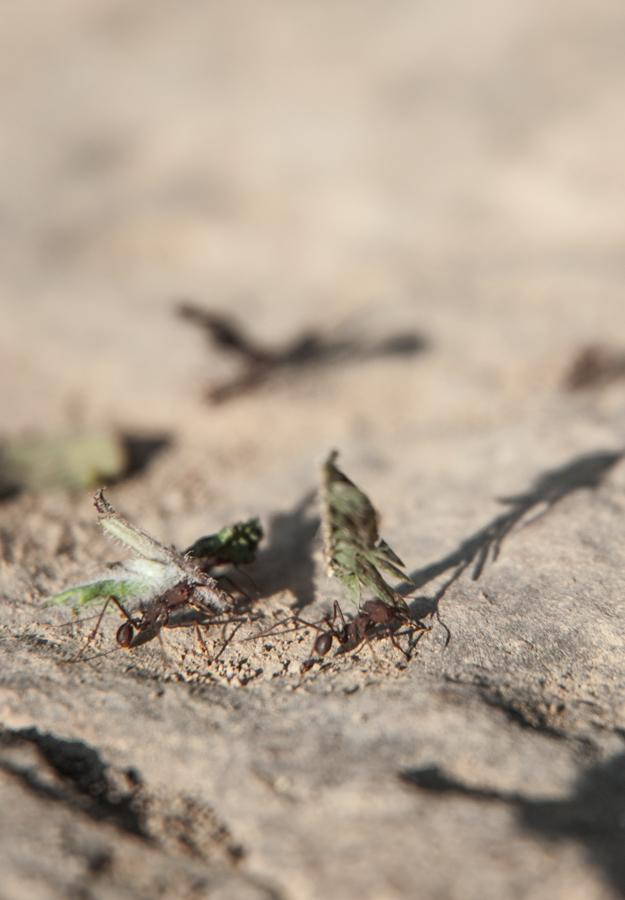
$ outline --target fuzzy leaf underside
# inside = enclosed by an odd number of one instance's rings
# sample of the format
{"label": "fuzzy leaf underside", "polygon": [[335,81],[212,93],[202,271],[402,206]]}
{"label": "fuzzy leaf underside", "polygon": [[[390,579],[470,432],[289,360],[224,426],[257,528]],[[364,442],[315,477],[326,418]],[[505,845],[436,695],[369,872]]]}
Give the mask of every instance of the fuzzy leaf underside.
{"label": "fuzzy leaf underside", "polygon": [[[109,566],[112,575],[69,588],[49,598],[44,605],[70,604],[81,609],[96,601],[104,601],[113,598],[127,607],[128,611],[135,609],[138,603],[144,605],[164,595],[181,584],[193,589],[206,605],[217,612],[222,612],[228,605],[228,595],[220,589],[217,582],[173,549],[167,548],[118,514],[101,491],[95,493],[94,502],[99,515],[99,522],[107,534],[120,542],[135,553],[133,558]],[[233,547],[237,538],[243,537],[248,548],[253,538],[258,544],[262,531],[257,520],[251,520],[246,523],[237,523],[242,528],[233,525],[219,533],[222,543],[229,541]]]}
{"label": "fuzzy leaf underside", "polygon": [[139,601],[147,602],[164,593],[182,582],[187,576],[173,563],[166,565],[154,560],[135,558],[111,565],[114,576],[75,586],[49,598],[46,605],[53,604],[72,603],[79,607],[83,607],[97,600],[105,600],[109,597],[114,597],[121,603],[132,601]]}
{"label": "fuzzy leaf underside", "polygon": [[141,529],[131,523],[118,513],[106,499],[102,490],[95,493],[94,501],[98,514],[99,524],[106,533],[142,558],[166,564],[175,560],[179,557],[175,552],[154,539]]}

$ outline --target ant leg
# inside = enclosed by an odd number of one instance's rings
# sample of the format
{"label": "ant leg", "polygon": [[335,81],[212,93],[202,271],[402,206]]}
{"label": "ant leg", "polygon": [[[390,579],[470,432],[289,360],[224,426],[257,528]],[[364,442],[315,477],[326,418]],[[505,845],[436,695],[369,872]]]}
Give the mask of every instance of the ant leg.
{"label": "ant leg", "polygon": [[115,604],[121,613],[132,626],[138,627],[136,622],[117,598],[112,596],[108,599]]}
{"label": "ant leg", "polygon": [[164,660],[166,664],[171,665],[173,661],[168,653],[165,644],[160,628],[156,635],[158,638],[161,650]]}
{"label": "ant leg", "polygon": [[[45,623],[45,624],[48,629],[57,630],[68,629],[70,633],[70,637],[74,637],[73,629],[76,627],[100,617],[100,611],[89,616],[77,617],[75,611],[73,611],[73,617],[69,621],[58,623]],[[40,625],[44,623],[34,621],[32,625]],[[27,635],[25,631],[23,635]]]}
{"label": "ant leg", "polygon": [[81,657],[95,638],[100,628],[103,617],[110,603],[113,598],[108,597],[98,616],[94,627],[87,637],[87,639],[83,645],[76,654],[66,662],[77,662]]}
{"label": "ant leg", "polygon": [[201,632],[201,629],[198,623],[195,623],[195,628],[196,638],[203,652],[208,656],[208,648],[204,639]]}
{"label": "ant leg", "polygon": [[444,629],[446,633],[446,639],[444,645],[444,649],[448,648],[451,638],[451,632],[449,628],[443,621],[440,616],[438,608],[435,611],[436,618],[439,623]]}
{"label": "ant leg", "polygon": [[[368,635],[363,635],[363,641],[366,645],[370,652],[374,660],[377,662],[379,661],[377,654],[374,649],[373,644]],[[356,647],[351,648],[351,652],[356,651],[359,645],[354,646]]]}
{"label": "ant leg", "polygon": [[56,623],[48,623],[40,621],[33,621],[32,625],[44,625],[49,629],[70,629],[77,626],[80,626],[99,617],[101,613],[99,612],[93,613],[87,616],[81,616],[77,615],[76,611],[72,609],[72,618],[67,621]]}
{"label": "ant leg", "polygon": [[[84,656],[82,661],[87,662],[92,660],[101,658],[116,653],[120,649],[119,646],[116,646],[111,649],[85,657]],[[67,662],[73,661],[72,659]]]}
{"label": "ant leg", "polygon": [[241,566],[234,565],[235,570],[242,575],[245,576],[252,586],[257,595],[257,598],[260,597],[260,590],[258,586],[250,574],[240,567]]}
{"label": "ant leg", "polygon": [[417,630],[416,637],[414,636],[415,632],[414,628],[410,638],[410,642],[409,647],[411,655],[415,651],[416,646],[426,633],[430,632],[432,628],[423,628]]}
{"label": "ant leg", "polygon": [[221,656],[225,650],[229,645],[232,641],[239,628],[243,626],[243,622],[236,623],[230,636],[226,638],[225,634],[228,623],[224,624],[223,635],[224,639],[223,644],[218,654],[213,658],[212,663],[216,662]]}
{"label": "ant leg", "polygon": [[[275,636],[273,635],[281,636],[285,634],[297,631],[301,626],[314,628],[319,631],[323,631],[322,627],[317,623],[307,621],[296,615],[292,615],[276,623],[268,629],[243,640],[253,640],[264,637]],[[297,623],[295,627],[277,631],[280,626],[287,625],[294,622]]]}
{"label": "ant leg", "polygon": [[220,575],[218,579],[219,582],[224,582],[233,589],[237,592],[243,596],[248,603],[252,602],[252,600],[239,585],[235,582],[229,577],[225,575]]}
{"label": "ant leg", "polygon": [[340,616],[342,627],[345,628],[347,623],[341,607],[338,601],[335,601],[333,607],[332,628],[336,622],[336,621]]}
{"label": "ant leg", "polygon": [[411,658],[410,653],[403,648],[397,639],[397,635],[393,633],[389,633],[389,637],[391,642],[395,648],[401,652],[408,662]]}

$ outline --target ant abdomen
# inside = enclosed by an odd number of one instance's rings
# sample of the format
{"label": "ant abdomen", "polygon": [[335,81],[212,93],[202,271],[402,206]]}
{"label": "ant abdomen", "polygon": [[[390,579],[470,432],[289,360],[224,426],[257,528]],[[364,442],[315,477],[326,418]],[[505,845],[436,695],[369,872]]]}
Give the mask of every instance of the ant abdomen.
{"label": "ant abdomen", "polygon": [[128,648],[131,646],[134,635],[134,628],[130,622],[126,621],[118,628],[116,635],[116,640],[119,645],[124,648]]}
{"label": "ant abdomen", "polygon": [[313,648],[315,653],[320,656],[325,656],[331,648],[333,639],[333,635],[331,631],[325,631],[318,635],[314,643]]}

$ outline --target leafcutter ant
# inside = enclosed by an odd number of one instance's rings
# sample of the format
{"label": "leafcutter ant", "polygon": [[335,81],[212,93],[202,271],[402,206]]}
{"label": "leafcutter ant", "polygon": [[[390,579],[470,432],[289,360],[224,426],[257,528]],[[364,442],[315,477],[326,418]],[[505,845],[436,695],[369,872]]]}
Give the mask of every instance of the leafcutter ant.
{"label": "leafcutter ant", "polygon": [[[51,598],[47,603],[72,603],[82,608],[97,600],[105,601],[93,629],[87,639],[86,646],[93,640],[111,603],[117,607],[125,620],[117,630],[116,639],[118,645],[128,649],[136,647],[158,636],[162,628],[195,627],[202,646],[206,649],[200,630],[200,624],[226,624],[236,619],[233,597],[221,588],[217,580],[201,569],[191,552],[184,554],[163,545],[115,511],[99,490],[94,498],[100,524],[107,534],[122,543],[133,552],[133,558],[110,566],[106,577],[67,589]],[[213,554],[221,560],[227,550],[231,557],[241,554],[240,544],[245,543],[244,551],[248,556],[253,553],[262,533],[256,519],[210,537]],[[226,620],[216,620],[225,613]]]}
{"label": "leafcutter ant", "polygon": [[[365,640],[368,644],[372,637],[388,636],[395,647],[409,660],[410,652],[405,650],[398,641],[396,633],[404,624],[411,636],[410,651],[422,634],[431,629],[419,621],[412,618],[409,613],[400,608],[392,606],[379,599],[365,601],[355,618],[346,620],[339,604],[335,602],[332,615],[325,618],[325,628],[317,624],[310,623],[320,631],[313,644],[313,654],[322,657],[328,654],[335,639],[339,645],[337,655],[351,652],[357,649]],[[413,643],[412,638],[415,632],[420,633]],[[306,662],[312,665],[314,659]]]}
{"label": "leafcutter ant", "polygon": [[[369,645],[372,638],[388,636],[395,647],[409,660],[412,650],[424,632],[429,631],[430,627],[412,617],[407,609],[392,606],[379,599],[365,601],[357,615],[347,621],[339,604],[335,601],[332,613],[327,615],[319,622],[311,622],[297,615],[293,615],[279,623],[277,627],[294,623],[294,631],[300,626],[314,629],[319,632],[313,643],[312,650],[314,656],[304,662],[302,666],[304,671],[312,667],[319,657],[325,657],[330,651],[335,640],[338,644],[337,655],[354,652],[364,641]],[[402,626],[406,626],[406,631],[401,633],[410,635],[410,643],[408,651],[399,644],[397,632]],[[257,638],[277,633],[284,634],[286,631],[276,632],[275,628],[257,635]]]}

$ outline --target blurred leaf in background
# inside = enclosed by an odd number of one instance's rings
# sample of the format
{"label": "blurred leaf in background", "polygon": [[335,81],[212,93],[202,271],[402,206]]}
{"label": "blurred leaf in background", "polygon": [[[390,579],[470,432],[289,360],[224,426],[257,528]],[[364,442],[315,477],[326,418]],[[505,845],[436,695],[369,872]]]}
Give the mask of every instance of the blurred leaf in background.
{"label": "blurred leaf in background", "polygon": [[101,481],[117,480],[128,467],[128,456],[123,437],[112,433],[94,433],[72,436],[34,438],[0,444],[0,496],[6,496],[24,490],[42,491],[55,488],[76,490],[94,487]]}

